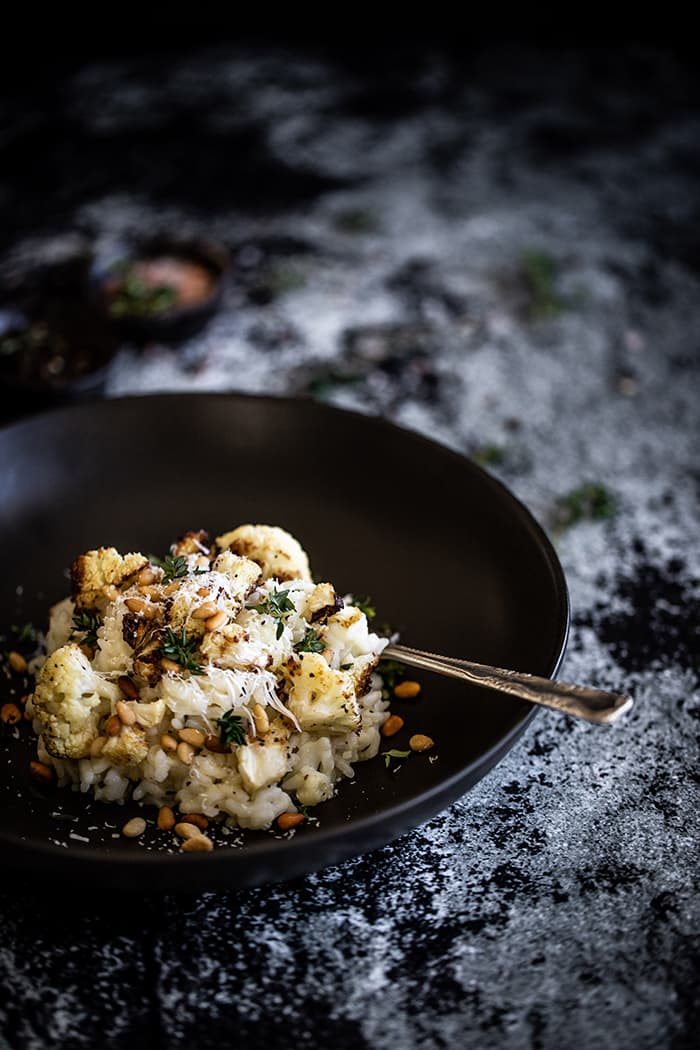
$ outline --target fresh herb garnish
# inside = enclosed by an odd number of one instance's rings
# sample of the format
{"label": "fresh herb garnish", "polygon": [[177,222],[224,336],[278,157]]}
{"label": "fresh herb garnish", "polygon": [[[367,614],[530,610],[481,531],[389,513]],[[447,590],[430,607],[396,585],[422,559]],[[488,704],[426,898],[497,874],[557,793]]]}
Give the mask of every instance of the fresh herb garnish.
{"label": "fresh herb garnish", "polygon": [[38,637],[38,631],[30,621],[20,626],[15,624],[11,625],[10,630],[15,639],[15,643],[20,646],[24,643],[36,644]]}
{"label": "fresh herb garnish", "polygon": [[401,751],[393,749],[382,753],[385,760],[385,764],[386,768],[389,768],[392,759],[404,759],[410,755],[411,751]]}
{"label": "fresh herb garnish", "polygon": [[558,316],[566,306],[566,301],[557,293],[557,264],[553,257],[540,250],[528,249],[521,254],[520,263],[521,279],[529,299],[529,313],[532,320],[548,319]]}
{"label": "fresh herb garnish", "polygon": [[280,638],[284,629],[284,620],[288,614],[295,611],[295,607],[288,595],[288,590],[281,590],[275,589],[266,599],[256,605],[251,606],[252,609],[264,615],[268,615],[277,621],[276,639]]}
{"label": "fresh herb garnish", "polygon": [[317,633],[313,628],[309,628],[306,632],[304,638],[299,642],[294,645],[294,652],[322,653],[326,648],[325,644],[319,637]]}
{"label": "fresh herb garnish", "polygon": [[164,573],[162,583],[169,583],[177,579],[183,578],[189,575],[199,575],[207,571],[199,568],[190,569],[186,557],[182,555],[175,556],[168,554],[162,560],[153,555],[149,555],[149,561],[163,569]]}
{"label": "fresh herb garnish", "polygon": [[73,620],[74,628],[72,635],[82,632],[85,633],[81,643],[94,649],[97,645],[97,633],[101,623],[99,616],[93,612],[79,612],[74,615]]}
{"label": "fresh herb garnish", "polygon": [[394,688],[398,682],[405,678],[408,669],[402,664],[396,661],[390,660],[381,660],[377,666],[377,670],[383,680],[382,698],[386,700],[392,695]]}
{"label": "fresh herb garnish", "polygon": [[228,746],[234,743],[242,746],[246,744],[246,737],[242,722],[241,717],[236,715],[231,711],[229,711],[217,720],[220,731],[220,735],[221,741],[224,746]]}
{"label": "fresh herb garnish", "polygon": [[171,628],[166,628],[163,649],[164,656],[181,665],[183,669],[188,671],[193,675],[203,675],[204,671],[201,665],[197,662],[194,653],[197,643],[197,638],[188,638],[186,628],[183,626],[179,638]]}
{"label": "fresh herb garnish", "polygon": [[116,265],[115,270],[121,270],[123,276],[109,305],[109,311],[112,316],[136,315],[142,317],[155,316],[168,310],[176,303],[177,291],[173,286],[163,283],[152,283],[138,276],[128,264]]}
{"label": "fresh herb garnish", "polygon": [[350,604],[361,611],[366,617],[369,620],[373,619],[377,612],[371,603],[372,599],[368,596],[362,599],[350,594],[349,599]]}
{"label": "fresh herb garnish", "polygon": [[614,496],[601,484],[588,482],[562,496],[557,502],[554,513],[554,527],[564,529],[584,520],[602,520],[612,518],[617,510]]}
{"label": "fresh herb garnish", "polygon": [[471,457],[474,462],[481,466],[495,466],[503,464],[507,452],[503,446],[494,444],[487,444],[478,446],[471,451]]}

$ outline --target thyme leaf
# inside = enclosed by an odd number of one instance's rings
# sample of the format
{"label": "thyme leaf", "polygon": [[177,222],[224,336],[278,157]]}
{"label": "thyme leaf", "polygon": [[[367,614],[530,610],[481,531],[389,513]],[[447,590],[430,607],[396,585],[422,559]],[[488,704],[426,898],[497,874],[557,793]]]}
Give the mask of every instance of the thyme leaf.
{"label": "thyme leaf", "polygon": [[199,575],[207,571],[199,568],[190,569],[186,557],[182,555],[175,556],[171,554],[167,554],[162,560],[154,555],[149,555],[149,561],[163,569],[164,573],[162,583],[166,584],[189,575]]}
{"label": "thyme leaf", "polygon": [[188,671],[193,675],[204,675],[204,670],[195,657],[195,650],[197,643],[197,638],[188,638],[186,628],[182,627],[179,638],[171,628],[166,628],[164,639],[163,652],[164,656],[180,665],[183,669]]}
{"label": "thyme leaf", "polygon": [[322,653],[326,648],[325,644],[313,628],[308,628],[303,639],[294,645],[295,652]]}
{"label": "thyme leaf", "polygon": [[97,647],[97,634],[98,630],[101,625],[101,621],[97,613],[84,611],[76,613],[73,617],[74,628],[71,633],[71,637],[82,632],[84,636],[81,643],[86,645],[93,649]]}
{"label": "thyme leaf", "polygon": [[221,742],[224,746],[228,746],[234,743],[240,746],[246,745],[246,737],[242,722],[241,717],[236,715],[231,711],[229,711],[217,720],[220,731]]}
{"label": "thyme leaf", "polygon": [[274,589],[266,599],[256,605],[249,607],[263,615],[268,615],[277,621],[276,637],[279,641],[284,629],[284,621],[287,615],[295,611],[295,607],[288,595],[288,590],[284,590]]}
{"label": "thyme leaf", "polygon": [[404,759],[410,755],[411,751],[403,751],[392,749],[382,753],[385,760],[385,767],[389,769],[392,759]]}
{"label": "thyme leaf", "polygon": [[369,621],[376,616],[376,611],[371,603],[372,599],[368,595],[364,598],[359,598],[358,596],[350,595],[349,598],[350,604],[361,611]]}

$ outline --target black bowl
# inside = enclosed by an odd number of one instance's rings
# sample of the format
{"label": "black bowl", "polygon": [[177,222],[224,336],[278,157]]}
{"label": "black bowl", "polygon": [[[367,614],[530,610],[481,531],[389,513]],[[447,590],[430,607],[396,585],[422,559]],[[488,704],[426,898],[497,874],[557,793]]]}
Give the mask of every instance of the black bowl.
{"label": "black bowl", "polygon": [[[0,475],[0,549],[12,554],[0,579],[0,623],[45,622],[49,605],[66,594],[65,569],[77,552],[101,545],[156,552],[188,528],[207,527],[215,534],[244,521],[278,523],[301,538],[318,579],[331,579],[341,591],[372,595],[380,620],[392,622],[408,645],[544,675],[553,674],[561,661],[569,625],[565,579],[553,548],[530,514],[504,487],[466,458],[385,422],[308,401],[219,395],[177,395],[116,400],[62,410],[0,430],[0,460],[12,467]],[[172,835],[150,831],[139,842],[118,836],[118,827],[142,810],[137,804],[106,805],[67,790],[37,789],[27,774],[36,746],[29,726],[0,742],[1,849],[4,867],[106,888],[241,886],[302,874],[378,846],[436,814],[483,776],[511,747],[535,712],[526,702],[426,674],[420,699],[395,705],[407,723],[390,746],[403,751],[412,732],[426,733],[437,742],[433,752],[410,758],[396,773],[379,758],[356,766],[355,782],[341,781],[335,798],[315,809],[321,825],[303,826],[289,839],[266,832],[246,832],[240,847],[223,838],[211,854],[183,855],[172,844]],[[0,701],[29,687],[17,674],[0,680]]]}
{"label": "black bowl", "polygon": [[[121,252],[115,252],[108,258],[98,259],[94,265],[91,276],[93,287],[109,316],[111,323],[120,336],[137,344],[151,342],[176,343],[188,338],[203,328],[219,307],[230,266],[230,258],[227,249],[219,243],[199,238],[183,239],[163,235],[135,243]],[[143,264],[151,264],[158,260],[175,260],[196,268],[209,286],[205,294],[189,304],[164,304],[152,313],[141,313],[138,300],[118,297],[131,268]]]}

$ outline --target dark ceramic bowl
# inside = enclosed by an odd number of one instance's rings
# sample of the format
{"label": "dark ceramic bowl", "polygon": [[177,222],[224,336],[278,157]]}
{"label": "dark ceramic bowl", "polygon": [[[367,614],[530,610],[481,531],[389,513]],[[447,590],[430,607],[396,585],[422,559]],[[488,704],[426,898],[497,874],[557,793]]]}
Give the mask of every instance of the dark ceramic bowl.
{"label": "dark ceramic bowl", "polygon": [[[49,606],[67,592],[66,568],[78,552],[104,544],[127,550],[159,551],[185,529],[206,527],[215,535],[244,521],[278,523],[301,538],[318,579],[331,579],[341,591],[372,595],[379,622],[390,621],[407,645],[549,676],[560,666],[568,629],[567,589],[555,551],[531,515],[502,485],[464,457],[390,424],[309,401],[228,395],[168,395],[117,400],[62,410],[0,430],[0,461],[13,466],[0,474],[0,548],[12,554],[0,579],[0,624],[46,623]],[[38,788],[29,778],[29,760],[36,755],[36,742],[27,722],[0,742],[0,849],[5,873],[18,868],[42,881],[62,879],[99,888],[200,889],[213,886],[242,886],[299,875],[374,848],[430,818],[469,789],[512,747],[535,713],[525,701],[426,674],[420,699],[396,704],[407,724],[392,740],[392,747],[405,750],[411,733],[427,733],[437,744],[429,756],[414,756],[396,772],[379,759],[357,764],[354,781],[340,781],[336,797],[316,808],[319,826],[302,825],[291,838],[264,831],[242,833],[239,845],[212,829],[217,845],[213,853],[182,855],[170,834],[152,829],[138,842],[118,835],[125,820],[145,812],[136,804],[104,804],[68,790]],[[17,674],[0,677],[0,702],[27,691],[30,683]],[[347,473],[348,453],[356,467],[354,478]]]}
{"label": "dark ceramic bowl", "polygon": [[138,344],[154,341],[168,343],[180,342],[202,329],[220,306],[225,281],[230,269],[230,256],[223,245],[205,239],[179,239],[163,235],[149,240],[139,242],[94,264],[91,277],[94,288],[114,328],[122,337]]}

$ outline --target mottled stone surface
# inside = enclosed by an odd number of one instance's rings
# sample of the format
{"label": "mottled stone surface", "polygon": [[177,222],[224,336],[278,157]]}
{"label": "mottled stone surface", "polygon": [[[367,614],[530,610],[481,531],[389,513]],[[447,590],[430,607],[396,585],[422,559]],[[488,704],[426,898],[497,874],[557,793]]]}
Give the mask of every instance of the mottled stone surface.
{"label": "mottled stone surface", "polygon": [[[574,618],[565,671],[569,678],[632,692],[637,704],[622,726],[605,732],[543,712],[499,767],[447,812],[382,851],[291,884],[191,899],[112,900],[40,901],[6,886],[1,893],[0,1018],[10,1047],[218,1046],[423,1048],[680,1048],[697,1044],[700,953],[698,893],[699,539],[700,128],[697,83],[685,66],[662,54],[641,50],[586,55],[492,50],[458,59],[435,52],[384,63],[212,52],[180,60],[134,61],[86,68],[43,97],[7,103],[0,182],[6,277],[86,243],[102,250],[130,233],[168,228],[216,236],[230,246],[237,266],[223,308],[203,333],[181,347],[123,348],[109,375],[108,394],[184,389],[301,392],[390,417],[482,460],[553,530],[571,590]],[[601,487],[603,519],[572,521],[570,493],[588,482]]]}

